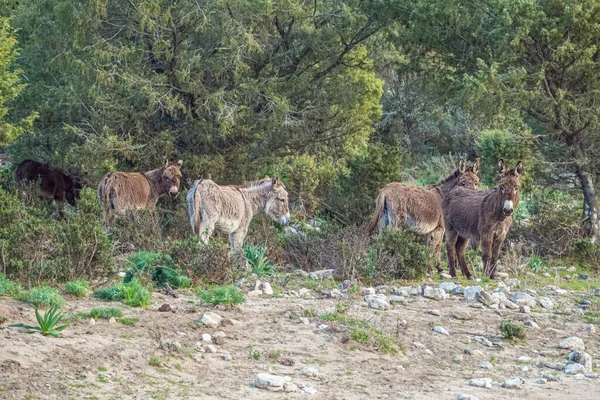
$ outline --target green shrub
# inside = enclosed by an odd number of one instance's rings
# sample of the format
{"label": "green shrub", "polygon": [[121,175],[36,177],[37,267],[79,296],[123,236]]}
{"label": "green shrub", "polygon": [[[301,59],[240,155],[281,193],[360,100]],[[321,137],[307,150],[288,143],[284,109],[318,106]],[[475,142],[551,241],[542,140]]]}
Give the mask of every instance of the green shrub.
{"label": "green shrub", "polygon": [[124,325],[129,326],[135,326],[139,321],[139,319],[134,317],[122,317],[117,320]]}
{"label": "green shrub", "polygon": [[46,307],[59,308],[65,305],[66,303],[65,299],[61,295],[57,289],[51,287],[45,286],[41,286],[33,289],[28,293],[27,300],[35,306],[38,307]]}
{"label": "green shrub", "polygon": [[596,272],[600,272],[599,266],[600,260],[600,247],[597,243],[593,243],[590,238],[583,238],[575,242],[573,251],[574,257],[578,264],[584,267],[589,267],[592,271]]}
{"label": "green shrub", "polygon": [[253,273],[259,276],[267,275],[271,275],[277,267],[271,264],[269,260],[266,256],[267,246],[261,246],[245,245],[244,250],[245,256],[251,266]]}
{"label": "green shrub", "polygon": [[208,245],[201,244],[198,237],[196,236],[185,240],[177,241],[169,252],[176,264],[181,266],[185,270],[187,275],[197,281],[198,280],[219,285],[233,282],[233,266],[230,255],[230,248],[228,243],[216,237],[212,237]]}
{"label": "green shrub", "polygon": [[18,324],[8,325],[11,327],[21,327],[27,329],[27,333],[33,333],[38,332],[45,336],[57,337],[61,331],[68,327],[68,325],[57,326],[65,316],[66,314],[58,312],[58,307],[53,307],[45,312],[43,318],[39,313],[38,309],[34,305],[35,311],[35,315],[39,326],[32,326],[24,324]]}
{"label": "green shrub", "polygon": [[19,290],[18,285],[6,278],[5,274],[0,274],[0,296],[6,296],[4,295],[12,296],[16,295]]}
{"label": "green shrub", "polygon": [[89,293],[89,282],[84,280],[78,280],[74,281],[68,282],[67,281],[65,290],[67,294],[72,295],[78,297],[87,297]]}
{"label": "green shrub", "polygon": [[512,341],[516,341],[525,339],[525,331],[523,326],[515,324],[512,320],[504,320],[500,326],[500,330],[506,339]]}
{"label": "green shrub", "polygon": [[157,252],[150,252],[140,251],[133,254],[126,260],[129,267],[124,282],[127,283],[131,281],[134,276],[150,275],[152,280],[157,286],[161,287],[167,284],[174,288],[186,288],[191,286],[191,279],[181,274],[181,268],[176,265],[170,255]]}
{"label": "green shrub", "polygon": [[133,307],[145,307],[152,304],[150,291],[145,287],[142,284],[138,278],[133,278],[129,283],[118,283],[109,288],[104,288],[96,290],[92,295],[96,298],[111,301],[122,301],[126,304]]}
{"label": "green shrub", "polygon": [[199,297],[202,302],[214,305],[223,304],[230,307],[239,304],[243,304],[246,300],[242,292],[236,286],[230,285],[225,286],[215,286],[205,290],[200,291]]}
{"label": "green shrub", "polygon": [[104,307],[92,308],[89,315],[95,319],[109,319],[113,317],[116,318],[122,317],[123,313],[121,309],[113,307],[109,308]]}

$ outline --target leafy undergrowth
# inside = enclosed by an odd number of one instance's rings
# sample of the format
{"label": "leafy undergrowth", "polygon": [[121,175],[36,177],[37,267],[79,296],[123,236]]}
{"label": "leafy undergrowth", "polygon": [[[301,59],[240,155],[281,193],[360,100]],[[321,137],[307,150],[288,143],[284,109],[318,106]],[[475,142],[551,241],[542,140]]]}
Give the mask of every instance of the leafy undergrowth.
{"label": "leafy undergrowth", "polygon": [[58,290],[54,288],[46,286],[41,286],[33,289],[24,295],[21,299],[29,302],[37,307],[60,308],[66,304],[66,300],[63,298]]}
{"label": "leafy undergrowth", "polygon": [[14,296],[19,292],[19,288],[17,284],[7,278],[6,277],[5,275],[0,273],[0,296]]}
{"label": "leafy undergrowth", "polygon": [[89,282],[84,280],[77,280],[73,281],[67,282],[65,288],[65,292],[70,295],[77,297],[81,297],[81,298],[89,296]]}
{"label": "leafy undergrowth", "polygon": [[101,307],[97,308],[92,308],[89,315],[95,319],[109,319],[113,317],[115,318],[119,318],[123,316],[123,312],[119,308],[113,307],[108,308],[106,307]]}
{"label": "leafy undergrowth", "polygon": [[134,278],[128,283],[118,283],[108,288],[104,288],[96,290],[93,295],[96,298],[111,301],[121,301],[127,305],[134,307],[145,307],[152,304],[151,297],[151,293],[149,289],[143,286],[138,278]]}
{"label": "leafy undergrowth", "polygon": [[243,304],[246,300],[243,293],[235,285],[227,285],[223,286],[215,286],[208,289],[199,291],[198,295],[202,302],[214,305],[222,304],[229,307],[234,305]]}
{"label": "leafy undergrowth", "polygon": [[399,351],[403,351],[396,338],[373,326],[364,320],[347,315],[348,306],[344,303],[339,303],[336,307],[336,312],[323,314],[319,317],[323,321],[335,321],[347,328],[350,339],[358,343],[378,350],[386,354],[396,355]]}
{"label": "leafy undergrowth", "polygon": [[504,337],[511,342],[517,342],[525,339],[525,330],[523,326],[516,324],[511,320],[504,320],[500,326],[500,330]]}

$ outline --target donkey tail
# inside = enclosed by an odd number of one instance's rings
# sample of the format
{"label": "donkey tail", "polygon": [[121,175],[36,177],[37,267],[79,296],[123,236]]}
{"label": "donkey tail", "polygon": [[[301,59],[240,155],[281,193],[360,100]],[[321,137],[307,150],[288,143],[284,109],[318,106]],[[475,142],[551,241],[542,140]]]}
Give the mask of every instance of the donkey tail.
{"label": "donkey tail", "polygon": [[199,235],[200,233],[200,216],[201,210],[198,209],[201,207],[196,207],[195,200],[196,195],[197,187],[201,180],[196,180],[188,192],[186,198],[191,227],[194,234]]}
{"label": "donkey tail", "polygon": [[109,173],[101,180],[98,186],[97,193],[97,197],[100,203],[104,206],[105,220],[105,224],[109,225],[110,221],[110,212],[112,200],[111,197],[112,186],[111,183],[111,174]]}
{"label": "donkey tail", "polygon": [[372,236],[379,225],[384,213],[386,200],[384,195],[380,193],[376,200],[376,205],[374,213],[372,219],[367,227],[367,231],[370,236]]}

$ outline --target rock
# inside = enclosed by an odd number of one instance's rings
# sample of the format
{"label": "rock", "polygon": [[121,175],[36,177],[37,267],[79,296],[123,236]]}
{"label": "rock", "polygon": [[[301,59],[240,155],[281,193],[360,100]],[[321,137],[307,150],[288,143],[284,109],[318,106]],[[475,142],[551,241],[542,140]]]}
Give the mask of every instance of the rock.
{"label": "rock", "polygon": [[495,299],[495,303],[501,304],[505,301],[508,300],[506,293],[503,291],[495,291],[491,293],[491,296]]}
{"label": "rock", "polygon": [[108,322],[110,323],[108,324],[115,324],[117,322],[115,318],[116,317],[111,317]]}
{"label": "rock", "polygon": [[520,307],[517,304],[509,300],[505,300],[501,303],[507,308],[512,309],[517,309]]}
{"label": "rock", "polygon": [[575,272],[576,271],[576,267],[574,266],[572,266],[568,268],[567,271],[571,272]]}
{"label": "rock", "polygon": [[504,281],[506,285],[513,287],[519,286],[519,280],[517,279],[505,279]]}
{"label": "rock", "polygon": [[588,373],[590,374],[585,374],[585,377],[591,379],[596,379],[598,377],[598,373]]}
{"label": "rock", "polygon": [[440,273],[440,279],[450,279],[453,277],[450,274],[446,273],[442,273],[444,272]]}
{"label": "rock", "polygon": [[248,297],[257,297],[262,295],[263,294],[262,290],[252,290],[247,293]]}
{"label": "rock", "polygon": [[578,279],[581,280],[588,280],[589,278],[589,274],[578,274]]}
{"label": "rock", "polygon": [[521,305],[519,309],[520,313],[530,313],[531,311],[530,307],[526,305]]}
{"label": "rock", "polygon": [[345,280],[339,285],[338,286],[338,290],[346,290],[353,286],[353,282],[350,280]]}
{"label": "rock", "polygon": [[558,382],[560,381],[560,376],[551,374],[549,374],[548,373],[543,375],[543,378],[547,380],[547,381],[551,381]]}
{"label": "rock", "polygon": [[520,377],[515,377],[505,381],[502,385],[503,388],[512,389],[520,389],[522,384],[526,382],[524,379]]}
{"label": "rock", "polygon": [[484,305],[478,302],[473,302],[468,305],[472,308],[484,308]]}
{"label": "rock", "polygon": [[594,325],[592,324],[586,324],[584,327],[584,331],[589,334],[594,334],[596,331],[596,329]]}
{"label": "rock", "polygon": [[576,350],[569,354],[568,361],[569,359],[569,361],[583,365],[587,371],[591,371],[593,366],[592,357],[587,353],[583,351],[579,350]]}
{"label": "rock", "polygon": [[577,363],[573,363],[567,365],[564,370],[565,374],[570,375],[574,375],[581,374],[587,372],[587,369],[582,365]]}
{"label": "rock", "polygon": [[525,326],[530,327],[535,329],[539,329],[539,325],[534,321],[530,320],[527,320],[524,324]]}
{"label": "rock", "polygon": [[464,288],[464,299],[470,301],[474,300],[476,299],[476,295],[479,291],[484,290],[479,286],[470,286],[472,287],[468,287]]}
{"label": "rock", "polygon": [[516,292],[511,299],[511,301],[518,305],[526,305],[530,307],[535,307],[536,303],[535,299],[528,293],[524,291],[519,291],[521,292]]}
{"label": "rock", "polygon": [[571,278],[571,276],[569,275],[564,275],[562,278],[565,280],[570,280]]}
{"label": "rock", "polygon": [[475,336],[474,335],[473,340],[487,347],[492,347],[493,345],[493,343],[486,338],[482,336]]}
{"label": "rock", "polygon": [[316,280],[324,279],[328,278],[332,278],[334,270],[335,269],[325,269],[327,270],[322,270],[311,272],[309,275],[311,279]]}
{"label": "rock", "polygon": [[440,316],[442,315],[440,310],[434,309],[435,310],[430,310],[429,309],[428,314],[436,316]]}
{"label": "rock", "polygon": [[201,343],[208,344],[212,343],[212,338],[210,334],[206,334],[206,333],[202,335],[201,339]]}
{"label": "rock", "polygon": [[588,299],[582,299],[580,303],[582,305],[590,305],[593,303]]}
{"label": "rock", "polygon": [[481,362],[480,361],[479,367],[481,368],[488,369],[492,369],[493,366],[489,360],[485,360]]}
{"label": "rock", "polygon": [[327,299],[328,298],[334,299],[338,299],[342,298],[342,294],[339,289],[334,289],[330,291],[326,294]]}
{"label": "rock", "polygon": [[279,364],[290,367],[295,365],[295,360],[290,358],[282,358],[278,360]]}
{"label": "rock", "polygon": [[464,293],[465,288],[459,285],[458,285],[453,289],[452,293],[455,295],[465,294]]}
{"label": "rock", "polygon": [[563,289],[558,289],[554,292],[559,296],[564,295],[568,293],[568,291]]}
{"label": "rock", "polygon": [[545,384],[547,383],[547,379],[545,378],[539,378],[535,380],[535,383],[540,384]]}
{"label": "rock", "polygon": [[539,297],[537,301],[542,307],[548,310],[552,310],[554,307],[554,305],[551,299],[547,297]]}
{"label": "rock", "polygon": [[177,341],[171,341],[166,343],[167,347],[171,348],[175,350],[180,350],[182,347],[181,343],[180,343]]}
{"label": "rock", "polygon": [[472,320],[473,318],[473,316],[468,312],[467,311],[455,310],[456,311],[452,311],[451,316],[456,319],[459,320]]}
{"label": "rock", "polygon": [[594,291],[594,296],[600,296],[600,288],[595,288]]}
{"label": "rock", "polygon": [[434,332],[449,336],[449,332],[444,328],[440,326],[435,326],[433,330]]}
{"label": "rock", "polygon": [[205,347],[205,351],[206,353],[210,353],[212,354],[217,353],[217,349],[216,346],[212,345],[206,345]]}
{"label": "rock", "polygon": [[168,312],[172,311],[172,307],[167,303],[163,303],[159,309],[157,310],[160,312]]}
{"label": "rock", "polygon": [[231,361],[232,359],[231,355],[228,353],[224,353],[222,357],[224,358],[222,359],[226,361]]}
{"label": "rock", "polygon": [[572,350],[585,350],[585,345],[582,339],[578,337],[572,336],[574,337],[570,337],[563,340],[559,343],[559,348],[563,349]]}
{"label": "rock", "polygon": [[270,391],[282,391],[286,380],[282,377],[268,374],[261,373],[256,375],[254,383],[257,388],[266,389]]}
{"label": "rock", "polygon": [[213,312],[206,312],[201,316],[200,321],[202,324],[208,327],[218,327],[221,322],[223,318],[217,314]]}
{"label": "rock", "polygon": [[386,296],[382,294],[375,294],[373,295],[369,295],[365,296],[364,300],[367,302],[369,308],[384,310],[385,310],[391,307],[390,303],[388,301]]}
{"label": "rock", "polygon": [[302,297],[308,294],[310,294],[310,289],[304,288],[300,288],[297,293],[299,297]]}
{"label": "rock", "polygon": [[309,394],[315,394],[317,393],[317,389],[310,387],[303,387],[301,390],[306,393]]}
{"label": "rock", "polygon": [[300,371],[300,375],[302,375],[311,378],[315,378],[319,376],[319,373],[317,369],[313,367],[305,367]]}
{"label": "rock", "polygon": [[453,282],[441,282],[438,287],[443,290],[447,293],[453,292],[453,290],[458,286]]}
{"label": "rock", "polygon": [[532,289],[525,289],[522,291],[528,294],[533,297],[537,297],[538,295],[537,291],[536,291]]}
{"label": "rock", "polygon": [[475,299],[479,302],[487,306],[489,306],[495,303],[495,299],[487,292],[483,290],[480,291],[475,294]]}
{"label": "rock", "polygon": [[443,289],[431,287],[432,286],[425,285],[423,288],[422,293],[423,297],[436,300],[443,300],[449,297],[447,294]]}
{"label": "rock", "polygon": [[505,272],[496,272],[495,276],[500,279],[505,279],[509,277],[509,274]]}
{"label": "rock", "polygon": [[528,363],[532,361],[531,357],[525,356],[521,356],[517,358],[517,363]]}
{"label": "rock", "polygon": [[376,290],[373,288],[364,288],[362,292],[362,295],[365,296],[374,295],[376,294]]}
{"label": "rock", "polygon": [[263,294],[268,295],[273,295],[274,293],[274,292],[269,282],[262,282],[261,291],[262,289]]}
{"label": "rock", "polygon": [[90,320],[88,322],[89,325],[91,326],[95,325],[96,321],[95,322],[94,318],[90,318]]}
{"label": "rock", "polygon": [[401,303],[402,304],[406,302],[405,297],[396,295],[393,295],[389,297],[388,300],[391,304],[397,303]]}
{"label": "rock", "polygon": [[478,398],[472,395],[464,394],[460,394],[457,398],[456,400],[479,400]]}
{"label": "rock", "polygon": [[425,345],[419,342],[414,342],[412,343],[415,348],[420,349],[424,349],[426,348]]}
{"label": "rock", "polygon": [[469,381],[469,385],[471,386],[490,389],[492,388],[492,379],[488,378],[482,378],[480,379],[472,379]]}
{"label": "rock", "polygon": [[283,390],[287,393],[295,392],[299,392],[301,390],[293,383],[289,382],[285,382],[283,386]]}

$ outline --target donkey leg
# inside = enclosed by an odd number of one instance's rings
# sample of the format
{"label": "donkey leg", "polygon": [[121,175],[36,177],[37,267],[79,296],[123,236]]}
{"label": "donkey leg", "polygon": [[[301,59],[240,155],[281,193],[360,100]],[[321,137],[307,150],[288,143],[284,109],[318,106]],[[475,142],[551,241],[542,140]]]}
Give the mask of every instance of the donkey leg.
{"label": "donkey leg", "polygon": [[492,253],[492,238],[483,237],[480,244],[482,253],[482,257],[483,271],[486,276],[490,276],[490,265]]}
{"label": "donkey leg", "polygon": [[446,230],[446,244],[447,252],[449,267],[449,272],[452,277],[456,277],[456,245],[458,238],[457,232]]}
{"label": "donkey leg", "polygon": [[432,246],[435,254],[437,271],[441,274],[444,270],[441,265],[441,251],[443,242],[444,230],[446,230],[442,227],[437,227],[432,233]]}
{"label": "donkey leg", "polygon": [[494,278],[498,261],[500,256],[501,249],[504,239],[504,237],[500,238],[498,238],[493,242],[492,249],[492,253],[490,261],[490,278]]}
{"label": "donkey leg", "polygon": [[458,261],[461,271],[466,278],[471,280],[473,278],[471,273],[466,262],[465,256],[465,252],[467,247],[469,243],[469,239],[464,238],[459,236],[456,247],[458,255]]}
{"label": "donkey leg", "polygon": [[247,233],[247,229],[240,228],[237,230],[229,234],[229,240],[231,248],[231,253],[235,262],[239,264],[242,268],[242,269],[251,270],[249,263],[245,256],[243,249],[243,242]]}

